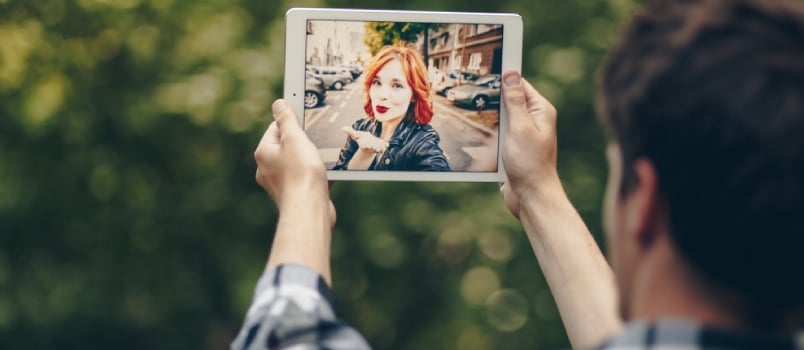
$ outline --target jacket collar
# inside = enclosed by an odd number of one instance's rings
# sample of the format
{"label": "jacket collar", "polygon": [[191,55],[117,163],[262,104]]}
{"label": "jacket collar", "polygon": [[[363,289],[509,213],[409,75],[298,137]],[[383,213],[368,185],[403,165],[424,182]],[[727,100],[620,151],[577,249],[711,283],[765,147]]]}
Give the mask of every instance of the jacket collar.
{"label": "jacket collar", "polygon": [[[394,133],[389,141],[389,145],[393,145],[398,146],[403,145],[413,131],[418,125],[414,122],[410,116],[406,116],[400,123],[397,127]],[[375,119],[371,128],[374,135],[378,137],[382,134],[382,123]]]}

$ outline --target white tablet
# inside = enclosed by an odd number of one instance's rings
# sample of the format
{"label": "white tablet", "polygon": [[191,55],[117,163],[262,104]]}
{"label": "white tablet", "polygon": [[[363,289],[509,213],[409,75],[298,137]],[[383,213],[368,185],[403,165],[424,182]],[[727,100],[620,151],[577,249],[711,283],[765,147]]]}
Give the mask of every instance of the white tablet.
{"label": "white tablet", "polygon": [[500,147],[507,121],[500,97],[502,72],[521,69],[522,29],[521,17],[515,14],[294,8],[287,12],[284,97],[298,116],[307,134],[319,150],[327,168],[328,179],[333,180],[437,181],[499,182],[505,178],[501,161]]}

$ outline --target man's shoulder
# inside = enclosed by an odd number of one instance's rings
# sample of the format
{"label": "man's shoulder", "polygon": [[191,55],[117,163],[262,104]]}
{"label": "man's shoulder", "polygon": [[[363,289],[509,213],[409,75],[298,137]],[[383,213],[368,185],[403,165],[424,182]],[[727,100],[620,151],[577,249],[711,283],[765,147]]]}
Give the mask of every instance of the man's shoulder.
{"label": "man's shoulder", "polygon": [[638,321],[627,324],[622,331],[597,348],[601,350],[625,350],[658,349],[700,350],[751,350],[755,349],[784,350],[804,350],[804,332],[787,336],[769,335],[749,332],[702,327],[693,322],[677,319],[663,319],[653,323]]}

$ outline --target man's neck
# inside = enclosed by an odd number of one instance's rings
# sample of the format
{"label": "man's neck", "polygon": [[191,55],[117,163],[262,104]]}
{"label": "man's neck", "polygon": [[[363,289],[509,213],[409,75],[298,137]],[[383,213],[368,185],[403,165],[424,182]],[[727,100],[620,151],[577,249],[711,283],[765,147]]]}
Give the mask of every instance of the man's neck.
{"label": "man's neck", "polygon": [[746,329],[750,327],[745,320],[745,315],[737,299],[725,293],[717,293],[707,288],[676,252],[667,235],[663,235],[649,253],[647,253],[637,273],[632,292],[629,302],[630,319],[641,319],[651,322],[663,318],[682,318],[706,326],[728,329]]}

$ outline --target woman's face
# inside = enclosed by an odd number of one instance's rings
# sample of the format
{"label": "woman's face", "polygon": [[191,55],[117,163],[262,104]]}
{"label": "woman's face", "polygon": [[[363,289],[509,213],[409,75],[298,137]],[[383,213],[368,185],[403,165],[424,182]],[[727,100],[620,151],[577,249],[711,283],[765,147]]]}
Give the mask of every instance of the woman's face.
{"label": "woman's face", "polygon": [[405,73],[401,63],[397,58],[388,62],[378,71],[371,84],[369,91],[369,95],[376,120],[383,122],[394,120],[401,117],[404,117],[412,100],[413,94],[412,88],[408,85]]}

